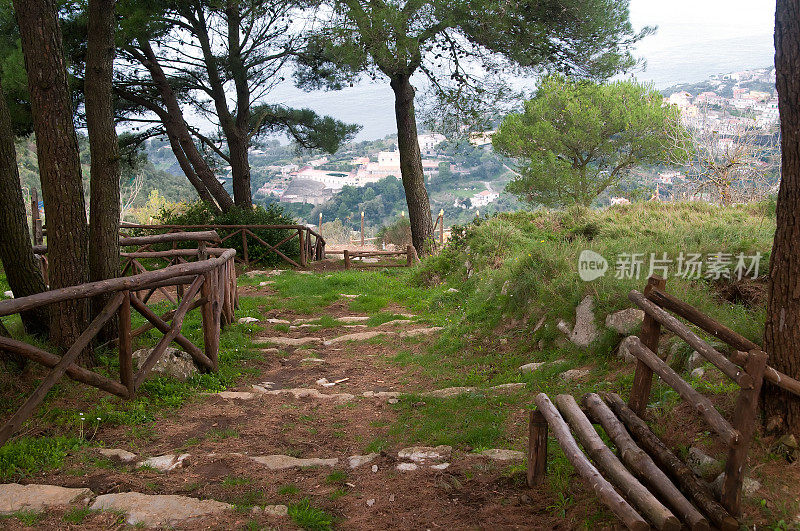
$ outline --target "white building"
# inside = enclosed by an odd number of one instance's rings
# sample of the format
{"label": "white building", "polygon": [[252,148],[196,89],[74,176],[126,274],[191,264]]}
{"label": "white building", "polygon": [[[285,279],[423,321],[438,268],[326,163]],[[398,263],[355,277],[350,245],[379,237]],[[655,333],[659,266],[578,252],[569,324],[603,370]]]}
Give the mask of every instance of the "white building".
{"label": "white building", "polygon": [[499,198],[499,193],[488,190],[483,191],[474,195],[470,200],[473,207],[477,207],[477,208],[486,206]]}
{"label": "white building", "polygon": [[447,139],[444,135],[436,133],[429,134],[418,135],[418,141],[421,153],[425,156],[431,156],[435,154],[435,147]]}

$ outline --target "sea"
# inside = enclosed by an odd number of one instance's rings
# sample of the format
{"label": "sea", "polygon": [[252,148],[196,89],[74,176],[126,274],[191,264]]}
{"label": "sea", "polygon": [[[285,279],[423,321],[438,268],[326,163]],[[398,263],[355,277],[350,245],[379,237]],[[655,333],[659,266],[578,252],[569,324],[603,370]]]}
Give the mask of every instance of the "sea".
{"label": "sea", "polygon": [[[642,41],[638,55],[646,61],[646,67],[626,76],[651,84],[659,90],[678,84],[700,82],[713,75],[759,68],[768,68],[774,64],[773,35],[764,33],[750,35],[739,32],[728,33],[729,37],[720,37],[720,31],[706,33],[701,24],[669,28],[669,32]],[[363,82],[336,92],[321,91],[305,92],[286,82],[275,88],[269,97],[271,101],[292,107],[309,108],[319,113],[363,126],[355,140],[376,140],[396,132],[394,114],[393,95],[387,81]],[[529,80],[531,90],[535,89],[535,80]]]}

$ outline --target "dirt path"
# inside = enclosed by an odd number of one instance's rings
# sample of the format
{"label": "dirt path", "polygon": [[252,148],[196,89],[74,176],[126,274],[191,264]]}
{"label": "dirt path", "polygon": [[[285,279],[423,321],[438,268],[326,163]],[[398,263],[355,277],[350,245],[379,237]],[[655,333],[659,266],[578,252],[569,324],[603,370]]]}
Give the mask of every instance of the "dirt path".
{"label": "dirt path", "polygon": [[[169,522],[179,528],[295,528],[324,529],[327,516],[333,518],[335,527],[345,529],[555,528],[564,523],[548,514],[546,499],[523,487],[522,453],[487,452],[489,456],[446,447],[410,449],[390,442],[389,431],[397,426],[397,404],[408,392],[424,398],[431,391],[447,396],[459,393],[459,389],[437,390],[418,368],[390,363],[400,348],[418,352],[437,337],[438,329],[395,307],[398,319],[376,326],[367,326],[368,314],[351,314],[345,297],[311,319],[273,310],[258,317],[263,329],[254,340],[267,360],[256,374],[244,379],[237,388],[201,397],[159,418],[154,430],[142,434],[124,426],[103,431],[104,449],[124,449],[135,454],[128,465],[102,455],[97,448],[86,450],[82,461],[92,463],[81,476],[62,470],[36,479],[35,483],[88,488],[96,495],[128,492],[216,500],[234,507],[196,518]],[[129,509],[118,507],[123,517],[105,512],[91,512],[80,521],[80,528],[105,528],[119,520],[136,521]],[[37,526],[66,528],[63,511],[49,511]],[[141,466],[144,459],[166,455],[167,472],[153,469],[164,463]],[[315,327],[314,320],[326,316],[337,319],[335,326]],[[8,519],[0,525],[19,525]]]}

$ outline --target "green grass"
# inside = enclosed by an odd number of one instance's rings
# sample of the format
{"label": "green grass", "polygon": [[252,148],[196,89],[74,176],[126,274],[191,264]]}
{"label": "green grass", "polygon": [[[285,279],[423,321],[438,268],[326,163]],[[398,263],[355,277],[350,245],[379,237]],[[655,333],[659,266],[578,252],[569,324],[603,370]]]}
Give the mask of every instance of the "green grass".
{"label": "green grass", "polygon": [[77,438],[64,436],[48,437],[21,437],[10,441],[0,448],[0,480],[6,481],[12,479],[17,479],[31,476],[43,471],[51,470],[61,466],[68,455],[86,445],[85,441]]}
{"label": "green grass", "polygon": [[63,520],[69,523],[76,524],[82,524],[86,517],[92,514],[94,511],[87,507],[72,507],[68,512],[63,515]]}
{"label": "green grass", "polygon": [[21,510],[13,513],[10,516],[15,518],[19,521],[24,525],[29,527],[33,527],[37,525],[44,517],[44,513],[38,513],[33,511],[25,510]]}
{"label": "green grass", "polygon": [[347,476],[346,472],[340,470],[336,470],[331,473],[326,477],[325,482],[329,484],[342,483],[347,480]]}
{"label": "green grass", "polygon": [[296,485],[290,484],[289,485],[285,485],[278,488],[277,493],[284,496],[293,496],[300,493],[300,489]]}
{"label": "green grass", "polygon": [[323,510],[312,506],[307,498],[295,503],[288,505],[288,513],[294,523],[303,529],[310,531],[327,531],[333,529],[334,517]]}

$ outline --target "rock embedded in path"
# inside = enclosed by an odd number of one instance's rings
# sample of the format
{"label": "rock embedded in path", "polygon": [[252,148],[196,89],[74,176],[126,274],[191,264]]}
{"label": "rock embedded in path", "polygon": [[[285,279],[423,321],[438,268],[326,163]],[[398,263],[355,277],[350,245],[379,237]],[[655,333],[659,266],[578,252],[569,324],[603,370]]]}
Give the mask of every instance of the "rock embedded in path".
{"label": "rock embedded in path", "polygon": [[100,454],[116,462],[126,464],[136,461],[137,455],[131,452],[120,449],[113,449],[101,448],[97,450]]}
{"label": "rock embedded in path", "polygon": [[273,318],[268,318],[270,319],[266,319],[266,322],[270,324],[291,324],[291,322],[287,320],[283,319]]}
{"label": "rock embedded in path", "polygon": [[419,336],[430,335],[443,329],[443,327],[435,326],[434,327],[422,328],[405,331],[400,333],[400,337],[415,337]]}
{"label": "rock embedded in path", "polygon": [[519,382],[514,383],[510,383],[502,384],[490,387],[488,391],[497,392],[509,392],[521,390],[525,388],[527,384]]}
{"label": "rock embedded in path", "polygon": [[268,505],[263,508],[263,514],[267,516],[279,516],[283,517],[288,515],[288,507],[285,505],[279,504],[281,505]]}
{"label": "rock embedded in path", "polygon": [[344,342],[353,341],[361,341],[370,339],[382,335],[392,335],[394,332],[376,331],[366,331],[364,332],[359,332],[350,334],[346,334],[323,342],[323,345],[329,346]]}
{"label": "rock embedded in path", "polygon": [[298,458],[286,455],[269,455],[265,456],[257,456],[249,458],[255,462],[265,466],[271,470],[281,470],[291,468],[317,466],[328,466],[332,467],[338,464],[338,458],[331,458],[327,459],[319,458]]}
{"label": "rock embedded in path", "polygon": [[419,463],[423,463],[428,460],[444,461],[450,457],[452,450],[452,446],[441,445],[436,447],[422,446],[414,446],[402,449],[398,453],[398,458],[401,459],[413,461]]}
{"label": "rock embedded in path", "polygon": [[[347,393],[336,393],[324,394],[316,389],[302,388],[292,388],[290,389],[268,390],[262,391],[268,395],[273,395],[290,394],[295,398],[301,399],[304,398],[311,398],[325,400],[336,400],[342,402],[351,401],[354,397],[354,395]],[[254,386],[254,390],[261,391],[258,386]]]}
{"label": "rock embedded in path", "polygon": [[607,328],[614,330],[620,334],[627,335],[633,332],[637,326],[641,324],[644,318],[644,311],[637,308],[627,308],[608,315],[605,320],[605,324]]}
{"label": "rock embedded in path", "polygon": [[86,506],[93,496],[92,491],[87,488],[68,488],[51,485],[38,485],[34,484],[24,485],[13,483],[9,484],[0,484],[0,515],[8,515],[20,511],[29,511],[38,513],[52,507],[75,505]]}
{"label": "rock embedded in path", "polygon": [[520,366],[518,370],[521,372],[532,372],[537,370],[546,363],[542,362],[533,362]]}
{"label": "rock embedded in path", "polygon": [[257,344],[272,344],[284,346],[300,346],[310,344],[322,344],[323,342],[322,338],[312,337],[290,338],[292,337],[273,336],[275,337],[259,337],[254,339],[253,342]]}
{"label": "rock embedded in path", "polygon": [[371,462],[381,454],[375,453],[371,453],[366,455],[356,455],[348,457],[349,467],[352,469],[362,466]]}
{"label": "rock embedded in path", "polygon": [[224,391],[216,393],[214,395],[224,399],[247,400],[251,400],[256,396],[251,392]]}
{"label": "rock embedded in path", "polygon": [[488,449],[480,452],[480,455],[496,461],[514,461],[523,460],[525,456],[525,453],[521,451],[502,449]]}
{"label": "rock embedded in path", "polygon": [[91,506],[91,510],[106,510],[123,512],[127,515],[126,522],[132,526],[143,525],[147,527],[171,527],[195,519],[221,513],[234,506],[214,500],[201,500],[188,497],[173,495],[148,495],[134,492],[100,495]]}
{"label": "rock embedded in path", "polygon": [[561,379],[567,381],[573,381],[582,379],[590,375],[590,369],[586,368],[576,368],[574,369],[570,369],[560,374]]}
{"label": "rock embedded in path", "polygon": [[[156,374],[173,377],[181,381],[185,381],[198,372],[193,360],[189,354],[174,348],[168,347],[156,363],[151,372]],[[152,352],[152,348],[135,350],[132,355],[133,359],[140,368],[143,365]]]}
{"label": "rock embedded in path", "polygon": [[167,454],[160,456],[152,457],[138,462],[137,467],[147,467],[152,468],[161,472],[167,472],[185,467],[186,459],[190,457],[190,454],[182,454],[178,455],[174,454]]}
{"label": "rock embedded in path", "polygon": [[477,387],[450,387],[437,390],[421,393],[421,396],[431,397],[438,398],[448,398],[465,394],[469,393],[473,393],[477,391]]}
{"label": "rock embedded in path", "polygon": [[277,348],[266,348],[264,349],[260,349],[260,352],[264,354],[270,354],[268,355],[279,354],[280,352],[281,351]]}
{"label": "rock embedded in path", "polygon": [[404,471],[414,471],[418,469],[419,467],[417,464],[413,463],[409,463],[405,462],[407,463],[401,463],[396,466],[397,470]]}
{"label": "rock embedded in path", "polygon": [[248,324],[260,322],[258,318],[250,317],[242,317],[238,319],[238,324]]}
{"label": "rock embedded in path", "polygon": [[364,322],[369,320],[371,318],[368,316],[343,316],[339,317],[334,318],[340,322],[349,324],[356,323]]}

